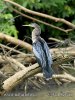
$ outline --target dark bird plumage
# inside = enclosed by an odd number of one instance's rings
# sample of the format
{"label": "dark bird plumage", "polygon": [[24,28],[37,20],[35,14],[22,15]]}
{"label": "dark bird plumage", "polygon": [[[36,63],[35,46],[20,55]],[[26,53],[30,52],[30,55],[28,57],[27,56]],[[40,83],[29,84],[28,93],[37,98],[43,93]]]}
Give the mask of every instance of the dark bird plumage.
{"label": "dark bird plumage", "polygon": [[49,78],[51,78],[54,73],[53,69],[51,68],[52,62],[53,64],[52,60],[51,51],[50,53],[49,48],[47,44],[44,39],[40,37],[41,31],[41,30],[40,26],[35,23],[31,23],[33,24],[26,25],[24,26],[29,26],[34,27],[33,31],[32,32],[32,36],[33,48],[33,52],[39,65],[42,67],[43,74],[46,79]]}

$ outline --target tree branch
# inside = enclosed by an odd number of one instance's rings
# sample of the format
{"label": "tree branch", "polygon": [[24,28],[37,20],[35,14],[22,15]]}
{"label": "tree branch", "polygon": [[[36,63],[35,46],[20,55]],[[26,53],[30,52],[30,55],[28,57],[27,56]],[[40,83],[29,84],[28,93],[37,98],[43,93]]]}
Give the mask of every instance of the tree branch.
{"label": "tree branch", "polygon": [[60,28],[48,23],[37,19],[29,16],[20,12],[17,10],[13,8],[12,7],[13,11],[14,11],[19,14],[25,17],[37,22],[44,24],[53,28],[64,32],[67,33],[70,31],[74,30],[73,29],[69,30],[67,30]]}
{"label": "tree branch", "polygon": [[[36,64],[35,64],[31,66],[26,68],[22,67],[19,68],[24,69],[20,71],[15,74],[9,78],[4,81],[3,83],[4,83],[2,87],[3,87],[3,92],[1,92],[2,96],[6,91],[12,90],[11,89],[21,82],[22,82],[23,79],[27,79],[27,78],[32,76],[40,72],[41,72],[41,66],[40,68],[37,62]],[[72,60],[72,57],[65,57],[65,58],[61,56],[62,59],[58,60],[59,61],[54,61],[53,65],[53,69],[60,67],[58,66],[60,65],[64,62]],[[66,49],[69,50],[73,49],[74,50],[73,48],[69,47]],[[59,50],[57,49],[51,49],[56,52]],[[11,60],[14,61],[11,59],[7,57],[9,59],[7,60],[11,62]],[[58,52],[59,54],[61,53],[59,52]],[[21,66],[20,64],[19,66]],[[0,59],[1,59],[1,58],[0,57]],[[15,62],[16,64],[16,61]],[[55,75],[55,77],[56,77],[56,76]],[[72,79],[72,81],[73,81],[73,80]]]}
{"label": "tree branch", "polygon": [[10,36],[2,33],[0,33],[0,39],[2,39],[14,44],[15,44],[27,49],[27,50],[32,51],[32,46],[29,44],[20,40]]}
{"label": "tree branch", "polygon": [[[4,81],[2,86],[3,90],[1,94],[4,95],[2,94],[10,90],[18,84],[24,80],[22,79],[26,79],[40,72],[41,72],[41,67],[39,67],[38,63],[35,64],[29,67],[25,68],[22,70],[18,72]],[[69,59],[70,58],[66,58],[64,59],[60,59],[62,60],[58,62],[54,62],[53,67],[58,67],[59,65],[60,64],[61,64],[65,61],[71,60],[71,58]]]}
{"label": "tree branch", "polygon": [[58,42],[63,43],[65,42],[62,40],[61,40],[54,38],[50,37],[52,38],[48,38],[48,40],[50,40],[60,43]]}
{"label": "tree branch", "polygon": [[[25,66],[16,60],[10,57],[0,56],[0,60],[2,61],[6,61],[11,64],[12,64],[13,69],[15,69],[17,71],[27,68]],[[13,66],[14,65],[16,66]]]}
{"label": "tree branch", "polygon": [[42,17],[50,19],[56,22],[61,22],[65,24],[74,29],[75,29],[75,25],[70,22],[66,20],[61,18],[57,18],[49,15],[38,12],[33,11],[23,7],[23,6],[20,5],[10,0],[5,0],[3,1],[8,2],[13,5],[24,11],[33,15],[41,16]]}
{"label": "tree branch", "polygon": [[[0,39],[5,40],[9,42],[20,46],[27,49],[27,50],[32,51],[32,45],[29,44],[20,40],[15,38],[2,33],[0,33]],[[69,54],[74,56],[75,54],[75,47],[73,46],[74,47],[62,48],[56,48],[50,49],[50,50],[54,56],[56,54],[61,56],[63,54],[64,56],[64,50],[66,54]]]}
{"label": "tree branch", "polygon": [[74,77],[71,75],[65,72],[64,74],[53,75],[52,77],[55,78],[60,79],[64,79],[68,80],[72,82],[75,82],[75,77]]}
{"label": "tree branch", "polygon": [[8,50],[10,50],[19,54],[21,54],[25,56],[26,56],[28,55],[24,53],[17,50],[13,48],[11,48],[2,44],[0,44],[0,47],[2,47]]}
{"label": "tree branch", "polygon": [[75,47],[74,46],[72,47],[60,48],[56,48],[50,49],[50,50],[55,57],[57,54],[57,58],[59,55],[60,57],[65,56],[75,56]]}
{"label": "tree branch", "polygon": [[5,91],[9,91],[10,90],[18,84],[24,80],[22,79],[27,79],[27,78],[32,76],[32,75],[36,74],[41,71],[41,67],[37,67],[39,66],[37,63],[31,66],[26,69],[26,68],[18,72],[9,78],[7,79],[3,82],[4,84],[3,83],[3,88]]}

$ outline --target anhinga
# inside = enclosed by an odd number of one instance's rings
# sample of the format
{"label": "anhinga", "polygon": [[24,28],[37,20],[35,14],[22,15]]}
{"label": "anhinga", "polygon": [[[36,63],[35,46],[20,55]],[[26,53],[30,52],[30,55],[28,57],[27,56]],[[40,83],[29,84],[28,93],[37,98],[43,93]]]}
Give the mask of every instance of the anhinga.
{"label": "anhinga", "polygon": [[43,74],[46,79],[47,79],[51,78],[54,73],[53,69],[51,68],[52,62],[52,58],[51,53],[48,46],[46,42],[43,38],[40,37],[41,31],[41,29],[39,25],[35,23],[32,23],[28,25],[22,25],[25,26],[29,26],[34,28],[32,32],[32,36],[33,48],[33,52],[39,65],[42,67]]}

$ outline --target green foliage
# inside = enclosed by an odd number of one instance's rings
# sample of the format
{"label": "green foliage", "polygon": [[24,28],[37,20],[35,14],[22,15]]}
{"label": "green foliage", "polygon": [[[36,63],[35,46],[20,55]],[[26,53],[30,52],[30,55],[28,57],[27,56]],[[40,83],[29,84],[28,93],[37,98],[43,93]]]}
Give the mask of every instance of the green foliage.
{"label": "green foliage", "polygon": [[[66,19],[75,24],[75,0],[13,0],[16,2],[27,8],[29,8],[29,9],[37,11],[51,15],[60,18],[58,17]],[[53,29],[52,30],[49,26],[48,30],[49,30],[47,34],[50,34],[50,36],[58,37],[59,38],[63,36],[64,38],[65,36],[64,35],[67,34],[60,31]],[[63,23],[54,23],[54,22],[49,20],[48,18],[48,20],[43,18],[44,22],[45,21],[51,22],[49,23],[56,25],[54,26],[64,27],[62,28],[67,29],[68,27],[63,25]],[[75,32],[70,32],[70,33],[66,35],[66,36],[71,37],[69,36],[74,36],[74,34]],[[42,31],[43,32],[45,32],[45,28],[46,26],[45,25],[41,25]],[[38,19],[40,19],[39,17]],[[62,33],[63,35],[61,35]]]}
{"label": "green foliage", "polygon": [[[75,24],[75,0],[12,0],[19,4],[29,9],[44,13],[46,13],[46,14],[54,16],[60,18],[58,17],[63,18]],[[7,7],[3,2],[3,0],[0,0],[0,12],[2,12],[0,15],[0,31],[4,31],[2,32],[6,33],[10,35],[14,35],[13,36],[17,37],[17,32],[15,26],[13,24],[14,20],[12,19],[14,19],[12,15],[11,11],[9,11],[8,12]],[[74,31],[69,33],[69,34],[64,33],[60,31],[53,29],[49,27],[48,28],[47,30],[49,31],[46,32],[46,28],[47,26],[40,24],[41,28],[42,28],[42,32],[54,37],[62,38],[62,36],[65,37],[65,35],[70,38],[70,37],[74,37],[75,32]],[[44,21],[46,21],[50,23],[50,24],[54,24],[54,25],[62,28],[67,29],[68,27],[62,23],[55,23],[55,22],[48,19],[38,17],[34,16],[35,18],[42,19]],[[28,23],[27,20],[26,23]]]}
{"label": "green foliage", "polygon": [[0,32],[3,32],[4,33],[15,37],[18,38],[18,34],[17,36],[18,31],[16,29],[13,23],[14,23],[14,18],[10,11],[6,8],[8,8],[4,3],[2,0],[0,0],[0,13],[1,11],[0,16]]}

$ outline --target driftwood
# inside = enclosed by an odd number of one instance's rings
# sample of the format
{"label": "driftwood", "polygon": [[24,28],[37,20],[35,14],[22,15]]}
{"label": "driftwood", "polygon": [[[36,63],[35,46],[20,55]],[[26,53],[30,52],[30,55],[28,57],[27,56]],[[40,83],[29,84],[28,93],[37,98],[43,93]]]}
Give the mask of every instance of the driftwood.
{"label": "driftwood", "polygon": [[[35,63],[36,59],[35,60],[34,54],[26,54],[22,52],[19,52],[21,51],[14,49],[16,48],[12,48],[6,45],[6,46],[2,44],[0,44],[0,47],[5,50],[7,50],[7,53],[3,56],[7,56],[11,54],[13,52],[18,54],[16,55],[12,55],[11,57],[18,60],[20,62],[25,61],[25,63]],[[2,62],[1,59],[0,62]],[[4,62],[5,62],[5,61],[4,60]]]}
{"label": "driftwood", "polygon": [[[21,70],[25,68],[25,66],[16,60],[10,57],[0,56],[0,60],[3,61],[7,62],[7,63],[11,64],[11,65],[13,68],[14,69],[17,71]],[[14,66],[13,67],[13,65],[14,65]]]}
{"label": "driftwood", "polygon": [[[18,61],[10,57],[5,56],[1,57],[3,56],[0,56],[0,59],[4,61],[5,60],[11,64],[13,65],[12,66],[15,70],[19,72],[17,72],[13,75],[7,79],[5,80],[3,80],[3,85],[2,83],[0,87],[1,87],[0,95],[2,95],[6,92],[10,91],[11,90],[20,83],[24,80],[27,80],[28,78],[33,76],[34,75],[38,76],[41,74],[35,75],[38,73],[42,71],[41,67],[39,67],[38,63],[36,63],[28,67],[26,67]],[[70,61],[74,58],[71,56],[75,56],[75,50],[74,45],[73,47],[63,48],[57,48],[56,50],[56,48],[49,50],[52,52],[53,58],[58,58],[56,59],[58,60],[54,61],[53,66],[52,66],[54,70],[56,69],[58,70],[60,65],[64,62],[69,61]],[[55,17],[44,14],[43,14],[29,10],[9,0],[3,0],[10,3],[14,5],[16,4],[16,6],[20,8],[26,12],[37,15],[43,17],[48,18],[57,22],[61,22],[66,24],[72,28],[75,29],[75,25],[63,19],[59,18],[55,18]],[[31,52],[32,50],[32,46],[29,44],[18,39],[16,39],[10,36],[0,33],[0,39],[2,39],[14,44],[22,47],[26,49]],[[62,74],[58,73],[57,75],[53,75],[52,78],[55,79],[63,80],[71,82],[75,82],[75,77],[74,77],[71,75],[65,72],[66,73]],[[20,52],[16,51],[14,50],[16,49],[10,49],[10,51],[8,53],[12,51],[14,51],[21,54]],[[19,67],[21,69],[19,70],[18,69]],[[32,62],[28,60],[30,63]],[[60,67],[62,70],[64,69]],[[29,17],[28,15],[27,17]],[[13,64],[11,63],[15,63]],[[3,75],[2,73],[1,75]],[[35,59],[34,60],[35,62]]]}
{"label": "driftwood", "polygon": [[10,36],[2,33],[0,33],[0,39],[7,41],[13,44],[15,44],[24,48],[28,49],[30,52],[32,50],[32,46],[29,44],[20,40]]}
{"label": "driftwood", "polygon": [[[20,40],[15,38],[2,33],[0,33],[0,39],[4,40],[19,46],[24,48],[28,50],[28,51],[32,51],[32,45],[29,44]],[[72,55],[75,55],[75,47],[73,46],[65,48],[54,48],[49,50],[53,53],[52,54],[56,55],[55,54],[59,55],[58,54],[62,55],[64,53]],[[13,49],[12,48],[12,50],[13,50]]]}
{"label": "driftwood", "polygon": [[[41,67],[39,67],[39,65],[37,63],[33,65],[18,72],[12,76],[7,79],[3,82],[3,87],[2,85],[3,90],[2,94],[6,92],[6,91],[9,91],[10,90],[18,84],[24,80],[22,79],[27,79],[27,78],[32,76],[40,72],[41,72]],[[64,59],[60,62],[59,60],[59,63],[57,62],[56,61],[53,65],[53,67],[58,67],[59,65],[60,64],[64,62],[65,61],[71,60],[71,57],[70,59],[66,58]],[[55,78],[54,76],[53,78]],[[4,92],[4,91],[5,91],[5,92]]]}
{"label": "driftwood", "polygon": [[59,79],[64,79],[68,80],[72,82],[75,82],[75,77],[74,77],[71,75],[65,72],[64,74],[54,75],[51,77]]}
{"label": "driftwood", "polygon": [[9,91],[10,90],[18,84],[24,80],[22,79],[28,79],[26,78],[30,77],[35,74],[41,71],[41,68],[37,66],[39,66],[37,63],[31,66],[26,69],[26,68],[18,72],[3,82],[4,83],[3,86],[2,86],[5,91]]}
{"label": "driftwood", "polygon": [[33,11],[23,7],[23,6],[20,5],[12,1],[8,0],[3,0],[6,2],[8,2],[13,5],[24,11],[33,15],[41,16],[42,17],[50,19],[56,22],[61,22],[69,26],[74,29],[75,29],[75,25],[64,19],[60,18],[58,18],[45,14]]}
{"label": "driftwood", "polygon": [[34,55],[30,56],[30,54],[26,55],[18,55],[14,56],[14,55],[11,56],[19,62],[24,64],[29,63],[34,64],[36,62],[36,58],[34,57],[32,56]]}
{"label": "driftwood", "polygon": [[[8,46],[6,46],[2,44],[0,44],[0,47],[6,49],[11,51],[9,52],[13,52],[26,56],[26,54],[15,49]],[[2,32],[2,34],[3,34],[3,33]]]}
{"label": "driftwood", "polygon": [[6,77],[3,73],[3,72],[0,71],[0,85],[1,87],[1,82],[6,79]]}
{"label": "driftwood", "polygon": [[[16,71],[19,71],[19,72],[16,72],[15,74],[4,81],[3,82],[2,89],[3,87],[1,94],[1,95],[10,90],[12,90],[13,86],[14,87],[24,80],[26,80],[30,77],[34,75],[39,76],[35,74],[42,72],[41,71],[41,69],[37,63],[32,65],[28,67],[26,67],[22,64],[19,62],[19,59],[18,61],[10,57],[5,56],[1,57],[3,56],[0,56],[1,61],[3,60],[4,62],[4,60],[10,63],[10,65],[11,63],[13,68],[17,69]],[[67,61],[71,61],[73,58],[74,55],[75,57],[75,50],[74,45],[73,47],[61,48],[56,48],[58,49],[54,48],[50,50],[52,53],[54,59],[56,56],[57,60],[55,62],[54,60],[53,66],[52,66],[55,71],[56,71],[56,73],[59,68],[59,66]],[[69,75],[63,78],[63,75],[62,77],[63,73],[61,76],[60,75],[60,73],[58,73],[59,75],[53,76],[53,78],[59,79],[59,77],[65,80],[66,80],[70,81],[75,82],[74,78],[75,77],[71,76],[70,77],[71,78],[73,79],[69,79],[69,77]],[[3,39],[4,39],[12,43],[17,44],[18,42],[16,43],[12,41],[14,41],[13,37],[3,34],[1,34],[1,37],[0,38]],[[24,41],[22,45],[21,43],[20,46],[25,48],[26,49],[30,51],[32,51],[32,49],[29,49],[30,46],[32,48],[31,44],[29,47],[27,46],[22,46],[24,45]],[[17,38],[16,41],[19,41]],[[19,70],[18,69],[19,68],[20,68],[20,72]],[[3,35],[3,38],[1,38],[2,36]],[[31,55],[30,59],[32,57]],[[31,63],[31,62],[32,61],[28,62]],[[12,51],[11,48],[10,50]],[[26,56],[28,55],[23,55]],[[34,60],[35,62],[35,59]]]}
{"label": "driftwood", "polygon": [[54,38],[48,38],[48,40],[50,40],[54,41],[58,43],[65,43],[63,42],[65,41]]}
{"label": "driftwood", "polygon": [[63,65],[60,67],[66,70],[64,71],[66,71],[72,75],[75,76],[75,67],[67,65],[68,66]]}
{"label": "driftwood", "polygon": [[64,56],[62,57],[67,56],[75,56],[75,47],[73,46],[69,46],[71,47],[61,48],[56,48],[50,49],[50,50],[55,58],[55,56],[58,57]]}

